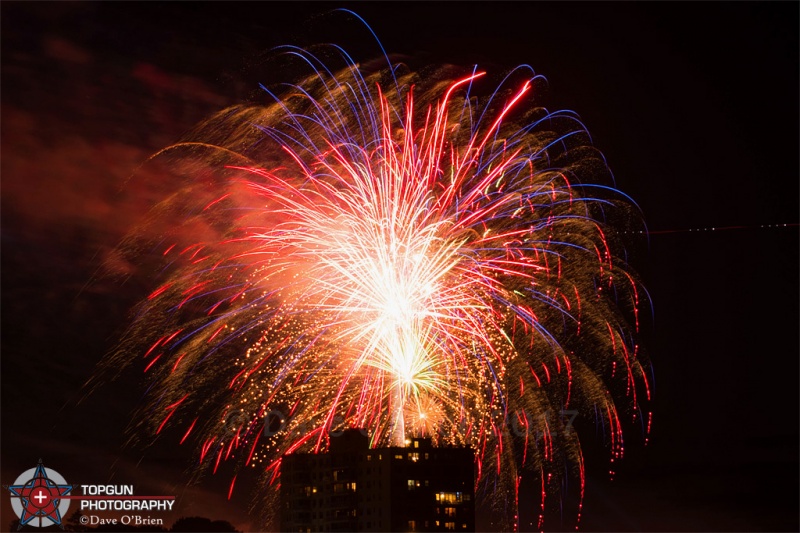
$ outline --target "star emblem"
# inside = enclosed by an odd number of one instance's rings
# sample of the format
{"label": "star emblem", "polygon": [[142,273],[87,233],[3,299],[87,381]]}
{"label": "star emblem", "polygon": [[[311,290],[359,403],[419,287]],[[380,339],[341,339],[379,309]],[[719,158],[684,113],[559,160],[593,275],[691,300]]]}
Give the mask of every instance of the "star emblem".
{"label": "star emblem", "polygon": [[31,478],[25,483],[7,486],[12,498],[19,498],[22,508],[19,528],[29,523],[36,518],[39,518],[39,527],[45,527],[51,524],[43,524],[42,519],[48,519],[63,529],[62,518],[59,508],[62,497],[67,496],[73,490],[74,485],[57,483],[50,479],[46,470],[40,460]]}

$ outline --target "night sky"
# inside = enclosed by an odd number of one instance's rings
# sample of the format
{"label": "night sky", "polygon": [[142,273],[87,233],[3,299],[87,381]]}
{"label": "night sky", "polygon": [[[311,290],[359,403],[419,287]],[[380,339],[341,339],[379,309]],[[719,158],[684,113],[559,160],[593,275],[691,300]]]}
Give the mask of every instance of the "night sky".
{"label": "night sky", "polygon": [[[362,3],[357,4],[205,3],[1,3],[2,18],[2,463],[3,485],[42,459],[73,483],[131,483],[139,493],[178,494],[175,517],[194,515],[227,520],[246,530],[254,528],[246,482],[228,502],[226,479],[206,479],[190,486],[191,451],[164,440],[147,449],[126,443],[125,427],[146,389],[141,374],[130,372],[87,398],[82,387],[125,328],[131,307],[152,289],[140,281],[124,283],[102,276],[102,261],[158,196],[159,185],[142,179],[126,181],[149,155],[177,140],[202,118],[231,104],[262,99],[257,83],[282,79],[268,51],[276,45],[337,42],[359,60],[378,59],[380,51],[363,26],[330,9],[349,6],[369,21],[388,53],[415,69],[430,64],[478,65],[496,77],[524,62],[549,79],[549,92],[541,97],[547,108],[578,111],[617,179],[617,187],[637,201],[652,235],[630,240],[631,261],[652,297],[655,313],[645,321],[644,343],[655,371],[654,425],[650,446],[631,445],[614,481],[608,480],[602,447],[588,443],[589,477],[582,529],[629,531],[798,531],[798,520],[798,221],[798,3]],[[15,518],[4,495],[0,529]]]}

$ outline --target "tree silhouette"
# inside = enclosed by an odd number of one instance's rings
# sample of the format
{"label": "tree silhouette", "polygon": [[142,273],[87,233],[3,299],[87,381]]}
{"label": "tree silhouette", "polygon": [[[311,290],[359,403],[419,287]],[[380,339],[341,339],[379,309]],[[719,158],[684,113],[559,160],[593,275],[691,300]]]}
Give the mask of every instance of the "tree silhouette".
{"label": "tree silhouette", "polygon": [[71,532],[86,532],[92,529],[85,525],[81,522],[81,518],[85,515],[78,509],[73,512],[65,522],[65,530]]}
{"label": "tree silhouette", "polygon": [[219,520],[213,521],[207,518],[199,517],[180,517],[173,525],[170,531],[175,532],[189,532],[204,533],[209,532],[240,533],[230,522]]}

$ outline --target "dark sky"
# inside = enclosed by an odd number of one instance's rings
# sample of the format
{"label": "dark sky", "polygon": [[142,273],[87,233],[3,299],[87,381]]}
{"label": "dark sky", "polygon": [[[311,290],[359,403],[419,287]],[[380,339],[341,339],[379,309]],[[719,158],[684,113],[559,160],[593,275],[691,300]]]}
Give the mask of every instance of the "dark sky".
{"label": "dark sky", "polygon": [[[179,495],[178,515],[202,515],[248,527],[246,489],[229,503],[224,481],[209,480],[187,487],[190,452],[162,442],[149,449],[125,447],[124,427],[144,391],[143,381],[131,375],[79,403],[82,386],[125,327],[128,310],[149,288],[94,277],[103,259],[157,194],[157,188],[122,187],[146,156],[174,141],[207,114],[256,96],[259,82],[282,77],[266,59],[271,46],[334,41],[360,58],[371,59],[380,53],[364,28],[342,16],[324,15],[332,8],[346,5],[358,11],[372,26],[387,50],[416,69],[429,63],[476,64],[497,75],[524,62],[549,79],[548,108],[577,110],[605,155],[621,189],[640,204],[652,236],[631,243],[632,260],[654,300],[654,317],[645,328],[645,344],[655,369],[654,431],[648,448],[633,447],[613,483],[604,476],[605,464],[591,465],[583,525],[585,530],[737,531],[798,531],[798,209],[798,3],[374,3],[352,4],[202,3],[48,3],[2,2],[2,484],[7,484],[41,458],[73,483],[136,483],[137,490]],[[2,528],[11,521],[8,499],[2,498]]]}

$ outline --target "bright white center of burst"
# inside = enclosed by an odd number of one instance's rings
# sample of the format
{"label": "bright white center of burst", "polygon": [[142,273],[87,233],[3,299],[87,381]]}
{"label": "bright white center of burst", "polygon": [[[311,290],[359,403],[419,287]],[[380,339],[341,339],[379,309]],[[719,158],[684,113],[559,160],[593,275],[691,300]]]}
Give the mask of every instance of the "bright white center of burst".
{"label": "bright white center of burst", "polygon": [[360,196],[371,201],[354,201],[345,196],[347,207],[334,218],[310,216],[302,248],[310,267],[304,278],[312,282],[306,293],[338,328],[338,339],[347,341],[348,348],[358,350],[351,371],[366,370],[368,382],[382,388],[393,419],[392,440],[402,443],[406,413],[419,413],[421,403],[444,386],[441,349],[448,341],[440,336],[445,329],[440,322],[451,318],[455,309],[466,309],[461,292],[446,290],[447,276],[459,260],[461,243],[441,239],[446,226],[427,211],[428,197],[424,189],[406,190],[408,197],[396,198],[408,184],[374,185],[371,177],[353,186]]}
{"label": "bright white center of burst", "polygon": [[425,255],[431,248],[431,232],[419,232],[401,237],[383,228],[378,232],[367,222],[357,219],[344,219],[324,233],[319,242],[324,243],[314,256],[316,275],[315,283],[323,307],[342,313],[343,323],[350,324],[343,336],[362,348],[360,364],[376,368],[388,374],[390,386],[402,388],[402,401],[431,385],[432,369],[431,339],[432,319],[437,312],[438,279],[449,269],[446,261]]}
{"label": "bright white center of burst", "polygon": [[439,378],[433,368],[435,353],[431,353],[430,322],[436,307],[432,297],[437,289],[435,280],[431,278],[431,270],[423,253],[403,254],[394,241],[386,247],[377,246],[360,256],[359,261],[351,262],[350,267],[355,269],[350,278],[355,282],[349,295],[350,304],[363,311],[354,326],[359,332],[356,336],[366,340],[366,347],[362,355],[362,363],[386,373],[392,423],[391,424],[392,442],[400,446],[405,438],[405,408],[418,403],[420,394],[436,386]]}
{"label": "bright white center of burst", "polygon": [[[417,290],[418,284],[412,268],[412,272],[403,273],[389,267],[384,271],[383,282],[378,285],[378,293],[379,311],[375,326],[378,339],[378,356],[385,359],[384,363],[395,377],[397,386],[404,386],[404,396],[413,391],[418,393],[418,387],[425,383],[420,379],[422,375],[430,366],[423,339],[424,333],[423,326],[425,317],[429,312],[425,305],[425,292],[432,292],[431,283],[422,285],[423,291]],[[415,263],[419,264],[422,258],[417,254]]]}

